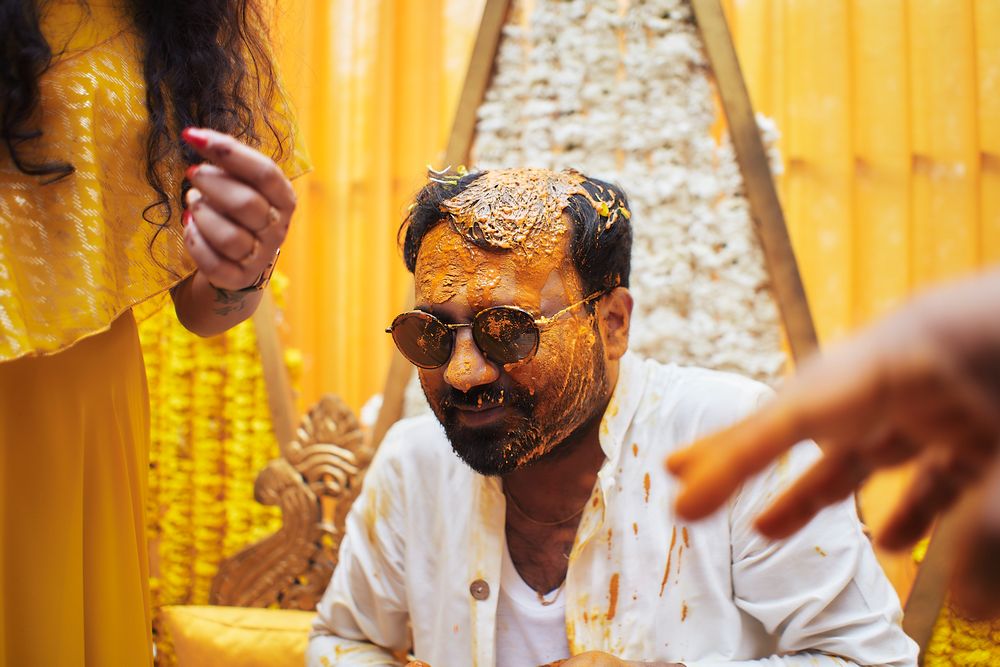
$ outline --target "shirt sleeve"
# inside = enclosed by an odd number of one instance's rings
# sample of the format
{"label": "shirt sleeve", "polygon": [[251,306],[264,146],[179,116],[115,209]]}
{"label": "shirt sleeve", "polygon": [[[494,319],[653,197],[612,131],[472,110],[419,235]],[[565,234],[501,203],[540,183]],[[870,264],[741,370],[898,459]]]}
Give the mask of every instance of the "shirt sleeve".
{"label": "shirt sleeve", "polygon": [[404,544],[401,528],[404,524],[403,482],[399,462],[391,460],[392,443],[385,442],[372,462],[359,495],[348,514],[338,562],[328,587],[317,607],[318,614],[313,626],[307,652],[307,667],[328,667],[332,665],[399,665],[394,656],[409,648],[408,616],[403,562]]}
{"label": "shirt sleeve", "polygon": [[[773,541],[757,533],[752,521],[789,485],[819,458],[819,448],[812,442],[799,444],[763,473],[747,483],[730,506],[733,594],[736,605],[759,622],[776,641],[775,656],[759,660],[724,663],[729,665],[757,665],[840,664],[906,666],[916,665],[918,647],[901,629],[902,611],[898,599],[876,559],[868,538],[864,534],[856,512],[853,496],[820,512],[806,527],[787,539]],[[689,667],[705,667],[723,663],[694,661]]]}

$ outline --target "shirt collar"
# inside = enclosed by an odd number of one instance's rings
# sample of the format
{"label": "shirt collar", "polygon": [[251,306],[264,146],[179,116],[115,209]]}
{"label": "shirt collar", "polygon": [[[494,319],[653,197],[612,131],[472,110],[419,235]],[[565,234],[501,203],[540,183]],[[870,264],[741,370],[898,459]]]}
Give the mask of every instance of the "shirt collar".
{"label": "shirt collar", "polygon": [[619,371],[618,380],[601,422],[599,434],[601,447],[608,461],[617,461],[625,435],[638,408],[646,383],[647,368],[643,361],[631,352],[626,352],[619,362]]}

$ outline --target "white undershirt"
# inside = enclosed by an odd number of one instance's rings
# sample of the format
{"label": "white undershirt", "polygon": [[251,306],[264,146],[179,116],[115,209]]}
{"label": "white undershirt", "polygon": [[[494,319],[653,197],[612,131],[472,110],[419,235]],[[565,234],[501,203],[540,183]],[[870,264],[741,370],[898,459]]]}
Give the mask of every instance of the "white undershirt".
{"label": "white undershirt", "polygon": [[565,621],[565,600],[561,586],[543,597],[550,604],[543,605],[538,593],[525,583],[516,569],[505,544],[503,555],[497,614],[496,651],[496,667],[534,667],[570,657]]}

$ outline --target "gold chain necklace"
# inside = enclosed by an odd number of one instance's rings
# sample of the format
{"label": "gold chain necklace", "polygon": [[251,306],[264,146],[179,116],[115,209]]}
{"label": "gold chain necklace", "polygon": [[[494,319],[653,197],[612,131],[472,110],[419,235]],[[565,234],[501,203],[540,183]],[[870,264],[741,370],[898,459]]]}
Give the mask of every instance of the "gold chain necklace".
{"label": "gold chain necklace", "polygon": [[555,521],[545,521],[539,520],[529,515],[520,505],[509,490],[504,485],[503,490],[504,494],[510,501],[515,510],[524,518],[537,525],[552,527],[564,524],[580,516],[586,507],[588,500],[583,503],[579,509],[569,516]]}

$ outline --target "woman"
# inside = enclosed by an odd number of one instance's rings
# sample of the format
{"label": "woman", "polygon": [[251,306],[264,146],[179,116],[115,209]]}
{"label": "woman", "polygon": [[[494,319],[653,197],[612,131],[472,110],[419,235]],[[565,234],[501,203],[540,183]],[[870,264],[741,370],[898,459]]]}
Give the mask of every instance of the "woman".
{"label": "woman", "polygon": [[148,568],[143,518],[149,431],[149,405],[135,321],[170,293],[179,319],[198,335],[218,334],[250,316],[258,303],[296,204],[290,183],[271,157],[292,177],[300,172],[267,52],[261,10],[253,0],[0,0],[0,219],[0,665],[139,665],[151,662]]}

